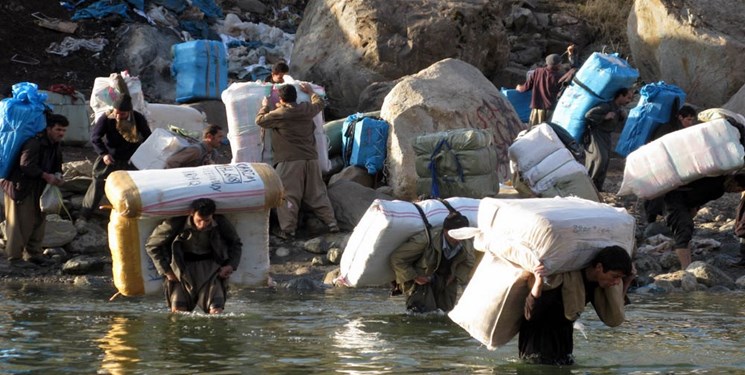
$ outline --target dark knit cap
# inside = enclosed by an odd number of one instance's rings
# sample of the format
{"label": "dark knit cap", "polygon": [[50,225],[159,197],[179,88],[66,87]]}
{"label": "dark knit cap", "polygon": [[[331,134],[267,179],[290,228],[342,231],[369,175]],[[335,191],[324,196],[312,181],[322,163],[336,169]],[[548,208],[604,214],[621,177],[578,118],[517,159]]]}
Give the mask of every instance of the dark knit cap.
{"label": "dark knit cap", "polygon": [[127,94],[124,94],[116,100],[113,107],[119,111],[132,111],[133,109],[131,96]]}

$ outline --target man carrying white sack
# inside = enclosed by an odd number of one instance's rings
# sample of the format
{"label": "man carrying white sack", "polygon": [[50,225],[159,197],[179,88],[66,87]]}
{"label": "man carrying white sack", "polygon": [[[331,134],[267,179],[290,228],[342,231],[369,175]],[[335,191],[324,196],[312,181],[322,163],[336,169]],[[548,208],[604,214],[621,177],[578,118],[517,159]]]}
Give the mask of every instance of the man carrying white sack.
{"label": "man carrying white sack", "polygon": [[167,303],[172,312],[191,311],[198,305],[205,313],[216,314],[223,312],[227,295],[227,280],[238,267],[242,251],[242,243],[232,224],[221,215],[215,215],[216,206],[213,200],[206,198],[198,198],[191,203],[191,215],[167,219],[154,229],[145,246],[159,274],[165,276],[164,286]]}
{"label": "man carrying white sack", "polygon": [[201,142],[190,145],[180,150],[166,159],[165,164],[166,169],[174,168],[193,167],[215,164],[218,157],[218,149],[224,138],[224,132],[222,127],[213,124],[204,129]]}
{"label": "man carrying white sack", "polygon": [[275,163],[274,167],[283,184],[286,203],[276,209],[280,228],[274,235],[282,239],[294,238],[298,223],[299,205],[304,204],[311,208],[318,218],[326,224],[332,233],[339,232],[333,209],[329,200],[319,164],[314,133],[315,127],[313,119],[324,107],[323,99],[313,92],[310,84],[300,83],[301,91],[311,96],[311,103],[297,103],[297,91],[293,85],[283,85],[278,89],[280,101],[275,109],[271,110],[269,100],[266,96],[262,102],[262,107],[258,113],[255,121],[258,126],[272,130],[271,137],[273,159]]}
{"label": "man carrying white sack", "polygon": [[430,312],[439,309],[445,312],[452,310],[457,299],[458,283],[462,284],[466,283],[475,262],[473,245],[471,240],[456,240],[448,234],[448,230],[466,227],[470,224],[467,218],[455,210],[451,210],[450,214],[444,220],[442,227],[424,231],[411,237],[391,254],[391,265],[395,273],[397,287],[405,293],[407,298],[406,303],[407,310],[418,313]]}
{"label": "man carrying white sack", "polygon": [[[573,350],[573,324],[583,311],[587,302],[592,303],[600,319],[607,325],[613,327],[620,325],[624,320],[624,308],[626,292],[636,274],[630,257],[624,248],[613,246],[603,249],[594,257],[589,266],[582,270],[562,273],[546,277],[547,271],[541,264],[534,270],[532,277],[528,279],[528,287],[532,289],[525,301],[523,321],[520,328],[518,345],[520,358],[530,363],[556,365],[574,365]],[[616,287],[623,282],[622,292]]]}

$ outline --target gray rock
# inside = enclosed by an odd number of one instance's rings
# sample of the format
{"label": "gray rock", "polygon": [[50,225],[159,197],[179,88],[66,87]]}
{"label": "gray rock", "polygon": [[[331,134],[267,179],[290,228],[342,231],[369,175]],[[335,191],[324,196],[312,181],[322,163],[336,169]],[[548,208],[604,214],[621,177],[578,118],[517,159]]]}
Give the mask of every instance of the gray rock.
{"label": "gray rock", "polygon": [[314,266],[323,266],[327,264],[327,260],[325,257],[319,256],[315,256],[311,261],[311,265]]}
{"label": "gray rock", "polygon": [[340,275],[340,270],[341,269],[337,268],[327,273],[324,277],[324,282],[323,280],[324,285],[330,285],[337,286],[335,282],[334,282]]}
{"label": "gray rock", "polygon": [[62,271],[64,274],[77,275],[83,275],[103,270],[104,268],[105,262],[100,258],[87,255],[80,255],[69,260],[63,264]]}
{"label": "gray rock", "polygon": [[669,269],[680,268],[680,262],[675,252],[664,252],[660,257],[659,262],[660,266],[664,269]]}
{"label": "gray rock", "polygon": [[332,264],[339,264],[340,261],[343,253],[343,249],[342,249],[335,247],[334,248],[330,248],[326,254],[328,262]]}
{"label": "gray rock", "polygon": [[60,186],[60,190],[63,195],[72,194],[85,194],[92,180],[91,176],[77,176],[69,179],[65,179],[64,185]]}
{"label": "gray rock", "polygon": [[644,253],[638,253],[634,261],[635,266],[639,275],[645,275],[656,274],[660,272],[662,268],[657,258],[651,255]]}
{"label": "gray rock", "polygon": [[697,281],[707,286],[707,287],[722,286],[732,289],[735,287],[735,281],[726,274],[715,266],[699,261],[695,261],[688,266],[687,271],[691,273],[696,277]]}
{"label": "gray rock", "polygon": [[63,163],[62,167],[63,173],[63,177],[66,182],[75,178],[80,177],[85,177],[90,179],[92,174],[92,162],[88,160],[83,160],[79,161],[74,161]]}
{"label": "gray rock", "polygon": [[656,279],[654,283],[649,285],[653,285],[655,289],[665,293],[668,293],[676,289],[672,282],[668,280],[658,280]]}
{"label": "gray rock", "polygon": [[110,281],[108,278],[100,276],[83,275],[81,276],[76,276],[73,281],[74,286],[84,286],[101,287],[110,285]]}
{"label": "gray rock", "polygon": [[737,288],[740,289],[745,289],[745,276],[740,276],[735,282]]}
{"label": "gray rock", "polygon": [[236,5],[243,11],[258,14],[264,14],[268,10],[267,6],[262,3],[261,1],[257,0],[236,0]]}
{"label": "gray rock", "polygon": [[327,190],[339,227],[345,231],[352,231],[375,199],[387,200],[391,200],[392,197],[378,192],[372,188],[366,187],[352,181],[341,179],[330,185]]}
{"label": "gray rock", "polygon": [[46,219],[45,230],[42,245],[43,248],[64,246],[70,243],[75,239],[77,232],[72,222],[68,220],[61,219],[58,215],[48,215]]}
{"label": "gray rock", "polygon": [[444,58],[456,58],[468,62],[489,78],[506,66],[509,45],[502,19],[510,13],[510,5],[502,1],[481,0],[462,2],[439,0],[423,2],[408,2],[377,0],[349,0],[339,7],[336,2],[310,0],[304,12],[303,21],[298,28],[292,56],[294,77],[321,83],[331,92],[329,109],[339,117],[354,113],[357,109],[361,92],[372,83],[393,80],[418,71]]}
{"label": "gray rock", "polygon": [[108,253],[108,237],[106,231],[93,221],[90,221],[85,224],[86,233],[80,234],[71,242],[67,246],[67,250],[72,253],[79,254],[97,254]]}
{"label": "gray rock", "polygon": [[283,285],[286,289],[295,291],[300,292],[315,292],[325,290],[326,286],[319,282],[310,278],[306,277],[299,277],[301,278],[296,278],[289,281]]}
{"label": "gray rock", "polygon": [[290,249],[289,249],[285,247],[280,247],[276,249],[275,254],[276,256],[281,257],[286,257],[290,255]]}

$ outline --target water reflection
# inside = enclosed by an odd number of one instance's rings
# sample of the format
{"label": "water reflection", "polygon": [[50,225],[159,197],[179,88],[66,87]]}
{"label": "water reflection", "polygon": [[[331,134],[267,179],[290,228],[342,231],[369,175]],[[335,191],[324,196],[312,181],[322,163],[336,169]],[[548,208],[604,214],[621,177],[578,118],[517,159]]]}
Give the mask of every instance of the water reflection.
{"label": "water reflection", "polygon": [[0,373],[194,374],[333,373],[366,374],[397,373],[565,374],[694,374],[745,373],[745,336],[745,295],[734,293],[724,295],[698,294],[655,296],[633,296],[634,303],[627,311],[628,321],[616,329],[606,327],[589,311],[582,317],[587,337],[575,332],[575,354],[580,365],[568,368],[528,365],[518,363],[515,341],[494,351],[487,350],[444,315],[407,315],[402,300],[388,297],[386,291],[374,289],[333,289],[323,293],[300,295],[284,291],[252,290],[234,290],[227,315],[209,316],[200,313],[170,314],[159,296],[123,299],[107,302],[112,290],[78,289],[74,287],[0,284]]}

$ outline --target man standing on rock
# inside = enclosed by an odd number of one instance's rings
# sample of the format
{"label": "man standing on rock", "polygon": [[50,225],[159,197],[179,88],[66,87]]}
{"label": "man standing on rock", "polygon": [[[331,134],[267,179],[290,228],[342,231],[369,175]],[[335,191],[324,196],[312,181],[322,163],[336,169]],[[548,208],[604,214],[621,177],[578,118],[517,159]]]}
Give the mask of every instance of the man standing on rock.
{"label": "man standing on rock", "polygon": [[232,224],[223,215],[215,215],[216,207],[215,202],[207,198],[199,198],[192,202],[190,215],[165,220],[153,231],[145,246],[159,274],[165,276],[165,284],[167,303],[172,312],[193,311],[197,305],[206,313],[217,314],[223,312],[227,295],[227,280],[238,267],[242,251],[242,243]]}
{"label": "man standing on rock", "polygon": [[80,214],[76,227],[80,230],[90,218],[104,194],[105,179],[114,171],[121,170],[132,170],[137,169],[130,163],[130,159],[140,145],[150,136],[151,132],[146,119],[141,113],[133,110],[131,97],[126,94],[120,97],[114,105],[111,111],[101,116],[96,120],[91,133],[91,143],[98,156],[93,165],[92,175],[93,179],[84,197]]}
{"label": "man standing on rock", "polygon": [[561,87],[560,81],[562,74],[560,71],[561,57],[557,54],[551,54],[546,57],[546,66],[537,68],[532,73],[524,84],[518,84],[515,89],[520,92],[532,90],[531,102],[530,106],[531,110],[529,121],[529,125],[535,125],[549,121],[553,111],[557,103],[557,97]]}
{"label": "man standing on rock", "polygon": [[165,169],[173,168],[190,167],[194,167],[206,165],[215,164],[218,154],[217,150],[224,138],[224,132],[220,126],[216,125],[210,125],[204,130],[202,142],[190,145],[180,150],[166,159],[165,164]]}
{"label": "man standing on rock", "polygon": [[276,209],[280,228],[272,234],[282,239],[294,238],[297,227],[300,204],[305,204],[313,210],[314,214],[328,226],[331,233],[340,232],[338,227],[318,162],[314,132],[315,126],[313,119],[324,107],[323,99],[313,92],[310,84],[300,83],[301,91],[311,96],[311,103],[296,103],[297,91],[293,85],[284,85],[279,88],[279,102],[276,108],[271,110],[268,97],[263,99],[261,108],[256,117],[256,124],[262,128],[271,129],[271,138],[274,166],[282,182],[284,189],[285,204]]}
{"label": "man standing on rock", "polygon": [[48,262],[41,254],[41,247],[44,234],[46,220],[40,206],[40,198],[44,189],[47,184],[58,186],[64,182],[61,177],[62,167],[62,159],[61,142],[64,137],[69,123],[65,116],[54,114],[47,116],[46,129],[24,143],[21,149],[20,154],[7,179],[2,180],[2,185],[5,192],[4,200],[6,221],[6,237],[5,252],[12,268],[31,268]]}

